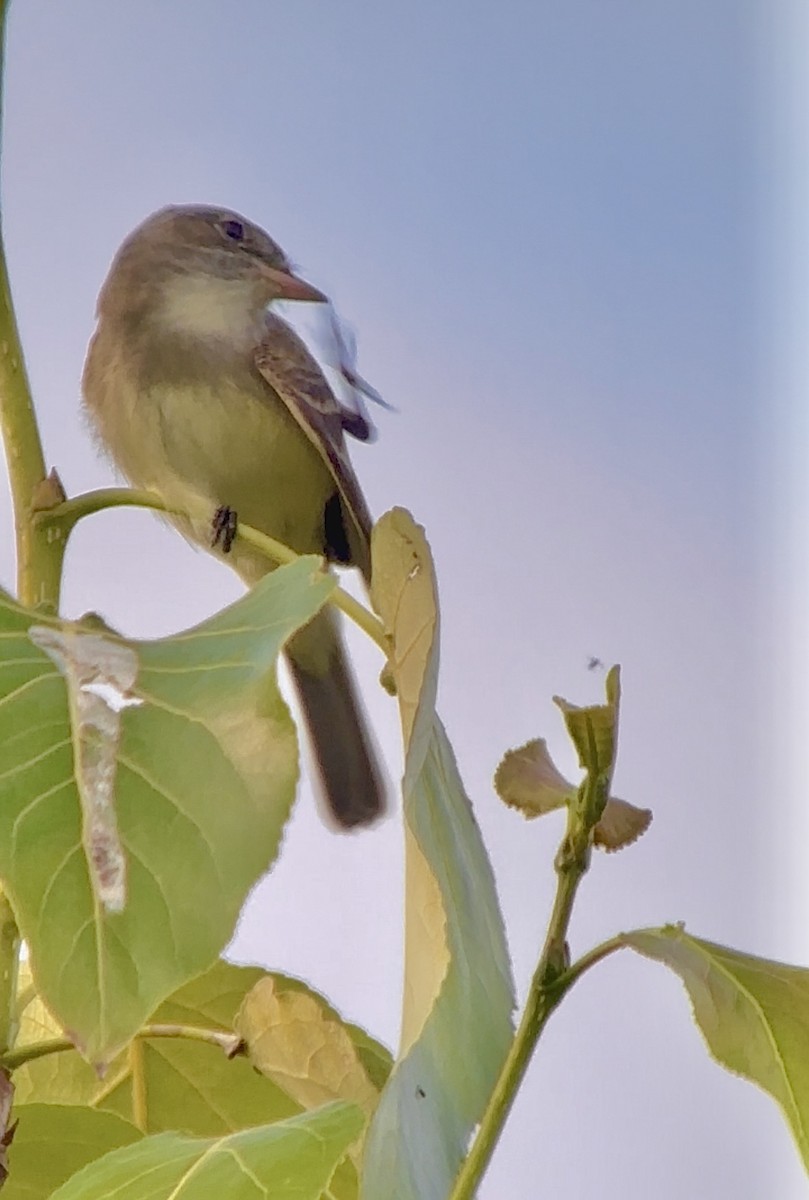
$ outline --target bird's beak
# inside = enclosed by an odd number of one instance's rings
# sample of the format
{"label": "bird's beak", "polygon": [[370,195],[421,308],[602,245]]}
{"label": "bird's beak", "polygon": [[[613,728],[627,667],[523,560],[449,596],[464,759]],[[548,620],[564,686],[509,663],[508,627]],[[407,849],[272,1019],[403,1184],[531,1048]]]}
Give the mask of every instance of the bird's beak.
{"label": "bird's beak", "polygon": [[327,296],[310,284],[290,273],[262,264],[262,273],[266,279],[272,282],[276,290],[278,299],[295,300],[317,302],[328,302]]}

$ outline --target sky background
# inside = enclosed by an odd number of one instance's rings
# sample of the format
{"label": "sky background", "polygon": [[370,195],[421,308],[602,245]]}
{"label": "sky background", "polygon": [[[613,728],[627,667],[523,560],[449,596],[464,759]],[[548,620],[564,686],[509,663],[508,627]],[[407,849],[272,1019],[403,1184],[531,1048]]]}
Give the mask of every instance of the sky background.
{"label": "sky background", "polygon": [[[805,19],[788,0],[607,0],[373,3],[369,0],[196,1],[14,0],[8,34],[2,193],[8,264],[48,461],[73,493],[112,482],[79,416],[79,380],[98,289],[118,243],[137,222],[164,203],[226,203],[265,226],[358,334],[360,370],[400,412],[379,414],[380,440],[352,455],[374,512],[403,503],[426,528],[438,565],[443,627],[439,705],[494,863],[521,998],[536,960],[549,910],[561,816],[529,824],[497,802],[490,780],[504,750],[543,735],[563,772],[577,775],[552,694],[583,704],[600,699],[604,676],[587,659],[621,663],[624,694],[616,793],[655,811],[650,834],[621,856],[596,856],[573,915],[574,955],[620,930],[683,919],[692,933],[757,953],[807,962],[798,856],[809,826],[801,810],[806,699],[806,565],[797,518],[807,429],[801,410],[804,245],[795,222],[806,200],[799,81],[807,45]],[[483,1200],[563,1194],[572,1198],[793,1197],[807,1194],[796,1153],[774,1103],[709,1062],[680,984],[663,967],[623,954],[591,971],[552,1020],[480,1194]],[[344,1014],[395,1045],[401,976],[401,830],[396,814],[372,832],[341,838],[324,828],[305,784],[277,867],[252,895],[231,953],[300,975],[324,991]],[[69,550],[65,612],[97,610],[127,634],[151,637],[191,625],[239,594],[237,580],[143,513],[113,511],[82,523]],[[370,712],[394,782],[400,770],[395,707],[376,687],[376,652],[353,639]],[[0,547],[1,581],[14,583],[10,515]]]}

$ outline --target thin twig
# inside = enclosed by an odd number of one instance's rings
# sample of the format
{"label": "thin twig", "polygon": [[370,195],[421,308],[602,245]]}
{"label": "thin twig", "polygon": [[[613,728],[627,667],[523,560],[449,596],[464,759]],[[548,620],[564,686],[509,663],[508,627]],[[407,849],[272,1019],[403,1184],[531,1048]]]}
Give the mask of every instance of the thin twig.
{"label": "thin twig", "polygon": [[[586,778],[580,789],[578,798],[568,806],[566,830],[555,859],[557,886],[543,949],[532,979],[522,1018],[473,1143],[456,1179],[450,1200],[472,1200],[490,1161],[538,1041],[551,1015],[584,968],[570,969],[568,965],[567,935],[576,893],[589,867],[592,843],[592,830],[603,808],[598,797],[604,786],[604,778],[594,774]],[[588,965],[597,960],[596,953],[592,951]]]}
{"label": "thin twig", "polygon": [[[231,1032],[179,1024],[158,1024],[144,1025],[136,1034],[132,1042],[158,1038],[174,1038],[202,1042],[218,1047],[229,1058],[235,1057],[241,1043],[239,1036]],[[68,1038],[52,1038],[28,1044],[10,1051],[0,1056],[0,1066],[11,1071],[37,1059],[51,1055],[65,1052],[76,1051],[74,1043]]]}
{"label": "thin twig", "polygon": [[[43,509],[35,514],[34,520],[39,527],[58,529],[65,540],[80,519],[109,507],[126,506],[146,507],[175,516],[187,516],[201,525],[210,515],[201,502],[194,510],[185,512],[167,507],[157,494],[147,491],[132,489],[107,488],[81,494],[50,508]],[[389,639],[381,622],[363,605],[339,586],[328,596],[331,603],[359,626],[380,648],[387,657],[389,650]],[[237,537],[259,551],[272,562],[279,565],[295,562],[301,556],[282,543],[243,523],[239,523]]]}

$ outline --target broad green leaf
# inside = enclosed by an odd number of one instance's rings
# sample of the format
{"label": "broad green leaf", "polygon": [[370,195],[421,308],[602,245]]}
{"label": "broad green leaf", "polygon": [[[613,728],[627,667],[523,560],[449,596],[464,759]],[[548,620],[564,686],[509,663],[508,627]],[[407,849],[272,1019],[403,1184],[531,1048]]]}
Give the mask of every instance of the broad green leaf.
{"label": "broad green leaf", "polygon": [[398,509],[384,516],[373,531],[373,601],[392,639],[391,666],[399,699],[406,754],[403,786],[406,859],[406,955],[402,1042],[391,1079],[383,1092],[366,1139],[361,1195],[368,1200],[439,1200],[448,1195],[475,1124],[479,1121],[512,1039],[513,989],[503,926],[490,865],[448,741],[434,708],[438,665],[438,617],[432,560],[422,531],[404,510]]}
{"label": "broad green leaf", "polygon": [[[75,1051],[37,1058],[14,1072],[18,1100],[92,1106],[133,1121],[137,1101],[139,1117],[148,1133],[174,1130],[197,1135],[219,1135],[294,1115],[304,1106],[282,1079],[264,1078],[245,1055],[229,1059],[218,1046],[185,1038],[145,1037],[115,1058],[102,1079]],[[185,985],[161,1005],[149,1024],[186,1026],[228,1032],[234,1029],[243,1001],[262,980],[271,980],[277,994],[298,993],[317,1005],[325,1020],[339,1022],[339,1017],[321,996],[298,980],[252,967],[239,967],[221,960],[202,976]],[[360,1028],[347,1022],[340,1026],[351,1041],[355,1054],[377,1092],[382,1087],[391,1067],[390,1053]],[[57,1036],[59,1032],[39,1000],[32,1002],[24,1012],[18,1045],[26,1046]],[[347,1165],[332,1188],[336,1200],[352,1200],[357,1190],[356,1171]],[[346,1091],[339,1098],[354,1099]],[[321,1064],[314,1062],[316,1076]]]}
{"label": "broad green leaf", "polygon": [[336,1098],[356,1103],[368,1116],[376,1106],[379,1092],[369,1076],[351,1032],[324,999],[297,981],[266,975],[246,995],[236,1021],[236,1031],[243,1037],[252,1064],[304,1108],[311,1109]]}
{"label": "broad green leaf", "polygon": [[648,929],[622,935],[621,942],[646,956],[664,963],[680,976],[688,992],[696,1021],[713,1056],[720,1064],[760,1086],[781,1105],[807,1170],[809,1166],[809,970],[751,956],[688,935],[682,928],[670,926],[659,929]]}
{"label": "broad green leaf", "polygon": [[[497,769],[494,779],[495,790],[505,803],[521,812],[528,820],[573,803],[578,795],[578,786],[565,779],[557,769],[550,756],[544,739],[534,739],[523,746],[506,752]],[[621,849],[633,842],[647,830],[652,818],[651,810],[641,809],[616,797],[609,797],[599,820],[592,831],[594,844],[609,851]]]}
{"label": "broad green leaf", "polygon": [[13,1113],[18,1122],[13,1141],[8,1151],[10,1175],[3,1189],[3,1200],[48,1200],[53,1191],[84,1166],[112,1150],[141,1140],[142,1135],[135,1126],[115,1115],[82,1107],[53,1104],[16,1104]]}
{"label": "broad green leaf", "polygon": [[220,1139],[196,1139],[177,1134],[162,1134],[147,1138],[134,1146],[113,1152],[82,1170],[54,1193],[51,1200],[224,1200],[318,1200],[329,1195],[329,1185],[338,1164],[361,1129],[363,1116],[354,1106],[338,1103],[276,1124],[246,1130]]}
{"label": "broad green leaf", "polygon": [[102,1065],[120,1049],[165,996],[209,965],[228,941],[247,893],[272,863],[294,795],[297,772],[297,745],[293,724],[276,685],[275,662],[286,640],[320,608],[334,584],[310,557],[274,571],[241,600],[191,631],[153,643],[126,642],[93,626],[50,622],[0,597],[0,876],[30,949],[33,977],[47,1005],[90,1062]]}
{"label": "broad green leaf", "polygon": [[[150,1133],[175,1130],[202,1136],[223,1134],[297,1114],[301,1107],[271,1080],[261,1076],[244,1056],[228,1059],[218,1046],[188,1039],[159,1037],[142,1039],[114,1059],[102,1079],[77,1053],[63,1053],[34,1060],[15,1072],[18,1100],[94,1106],[133,1121],[136,1095],[145,1130]],[[151,1024],[178,1025],[230,1032],[245,996],[267,974],[260,968],[236,966],[221,960],[200,977],[183,986],[160,1006],[151,1019]],[[19,1042],[24,1046],[55,1035],[39,1002],[35,1001],[24,1013]]]}

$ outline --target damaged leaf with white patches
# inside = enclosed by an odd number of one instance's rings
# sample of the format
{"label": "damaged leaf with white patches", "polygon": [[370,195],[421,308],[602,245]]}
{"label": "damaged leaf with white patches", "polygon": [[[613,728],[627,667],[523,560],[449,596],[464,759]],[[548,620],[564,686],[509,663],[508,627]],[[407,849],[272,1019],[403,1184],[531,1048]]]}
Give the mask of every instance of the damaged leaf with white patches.
{"label": "damaged leaf with white patches", "polygon": [[138,661],[134,650],[123,642],[68,626],[62,630],[48,626],[30,626],[29,638],[54,661],[66,680],[73,735],[75,771],[83,819],[83,844],[95,893],[108,912],[122,912],[126,901],[126,861],[119,837],[115,807],[115,785],[122,710],[129,705],[143,703],[130,693],[137,677]]}
{"label": "damaged leaf with white patches", "polygon": [[229,941],[246,895],[272,863],[295,795],[299,752],[293,721],[277,687],[276,661],[287,640],[318,611],[335,585],[314,557],[274,570],[244,598],[194,629],[156,642],[128,642],[92,623],[69,624],[43,618],[0,593],[0,880],[28,946],[34,984],[53,1016],[88,1061],[101,1071],[168,994],[209,967]]}

